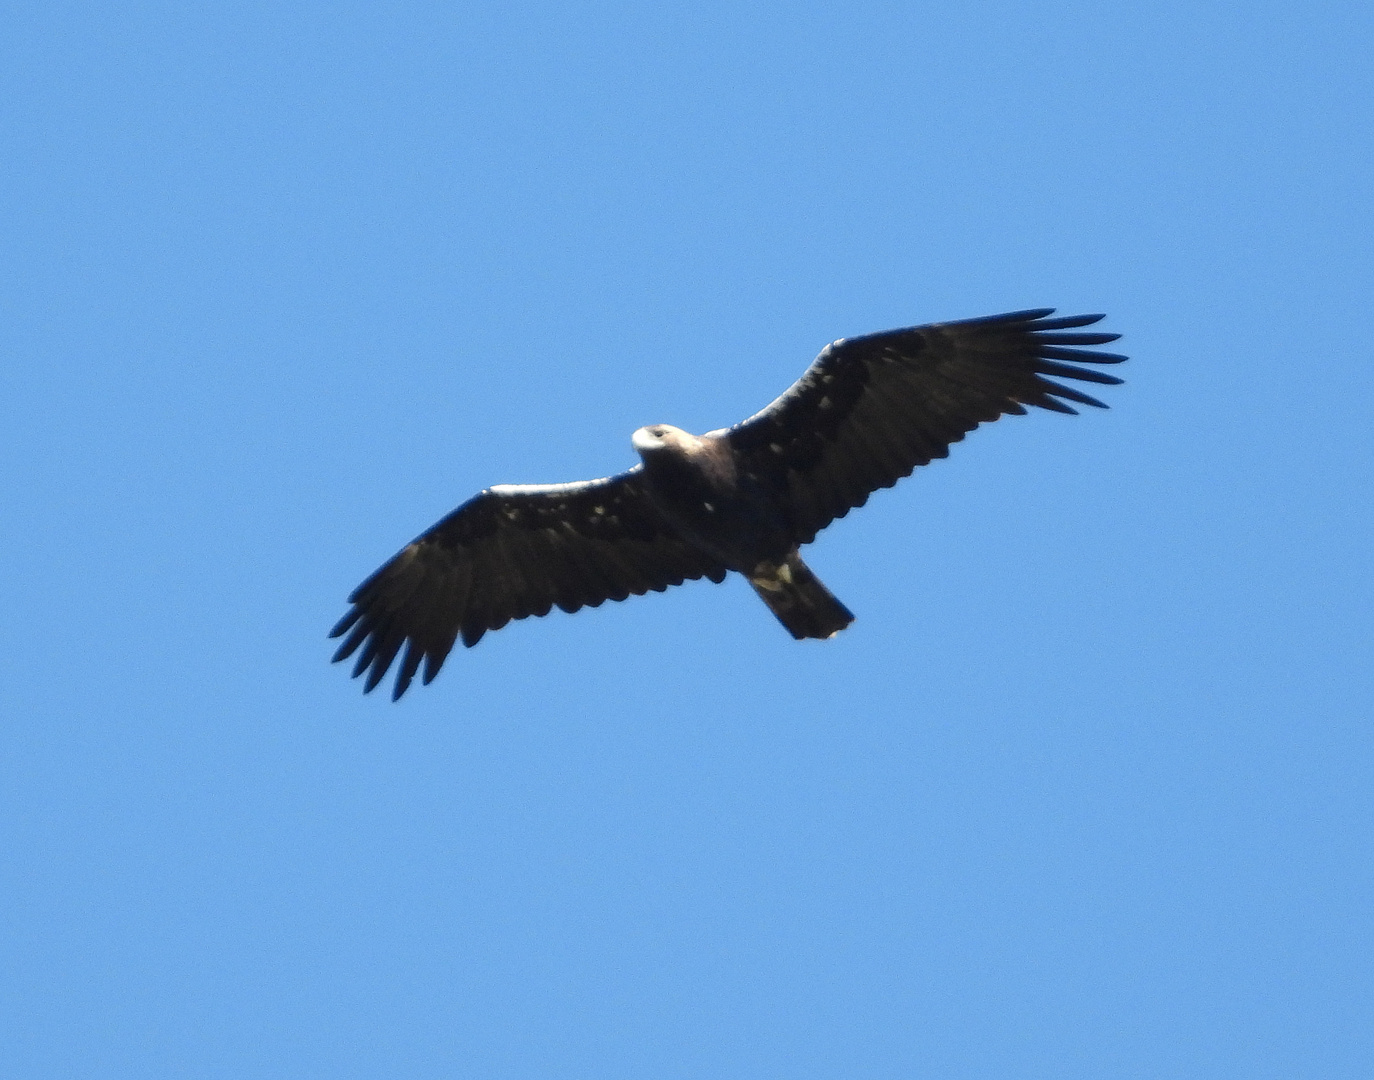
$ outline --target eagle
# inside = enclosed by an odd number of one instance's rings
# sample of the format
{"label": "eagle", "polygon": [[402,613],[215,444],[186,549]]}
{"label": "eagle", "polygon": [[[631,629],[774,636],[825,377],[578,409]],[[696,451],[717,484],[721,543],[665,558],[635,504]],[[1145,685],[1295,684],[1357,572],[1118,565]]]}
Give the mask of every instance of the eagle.
{"label": "eagle", "polygon": [[410,543],[351,592],[349,609],[328,636],[344,638],[333,658],[336,663],[357,654],[352,677],[366,673],[364,693],[377,687],[405,646],[391,698],[400,699],[423,664],[422,683],[431,683],[459,638],[468,648],[512,620],[592,607],[703,578],[720,583],[730,571],[740,572],[794,639],[826,639],[848,626],[855,618],[802,561],[799,552],[821,529],[937,457],[980,424],[1033,407],[1074,415],[1072,403],[1105,408],[1102,402],[1053,378],[1117,385],[1120,378],[1080,364],[1116,364],[1127,357],[1086,348],[1114,341],[1121,335],[1081,330],[1105,317],[1097,314],[1052,318],[1054,308],[1039,308],[974,319],[910,327],[837,340],[826,346],[797,382],[763,410],[730,428],[694,435],[666,423],[640,427],[630,438],[641,464],[607,478],[562,484],[493,486],[480,492]]}

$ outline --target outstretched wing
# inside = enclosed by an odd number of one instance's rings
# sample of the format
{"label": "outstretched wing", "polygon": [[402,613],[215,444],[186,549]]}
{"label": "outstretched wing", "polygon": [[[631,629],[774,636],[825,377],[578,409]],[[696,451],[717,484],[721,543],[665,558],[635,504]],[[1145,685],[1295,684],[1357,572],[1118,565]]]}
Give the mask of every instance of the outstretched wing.
{"label": "outstretched wing", "polygon": [[699,578],[722,582],[727,568],[677,537],[647,497],[639,467],[606,479],[559,485],[501,486],[485,490],[426,531],[359,586],[348,599],[353,606],[331,631],[330,637],[347,636],[332,659],[343,660],[361,648],[352,675],[368,672],[364,692],[370,692],[381,680],[403,646],[407,646],[394,686],[393,701],[403,694],[424,660],[423,683],[433,680],[459,635],[468,648],[512,619],[546,615],[554,605],[568,612]]}
{"label": "outstretched wing", "polygon": [[1117,340],[1119,334],[1071,331],[1100,321],[1102,314],[1051,318],[1052,307],[970,320],[908,328],[837,341],[825,348],[801,378],[776,401],[726,433],[743,469],[785,491],[799,543],[809,542],[831,521],[864,504],[874,489],[891,486],[918,466],[947,455],[949,446],[981,423],[1009,414],[1024,414],[1027,405],[1074,414],[1066,401],[1105,408],[1102,402],[1045,376],[1111,384],[1123,381],[1111,375],[1065,363],[1112,364],[1126,357],[1082,348]]}

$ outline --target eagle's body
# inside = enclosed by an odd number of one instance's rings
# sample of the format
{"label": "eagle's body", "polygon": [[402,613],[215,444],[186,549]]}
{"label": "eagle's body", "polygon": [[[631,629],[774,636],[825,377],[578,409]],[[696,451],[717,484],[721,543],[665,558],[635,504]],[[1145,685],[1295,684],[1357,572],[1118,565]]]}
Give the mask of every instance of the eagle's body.
{"label": "eagle's body", "polygon": [[681,536],[718,559],[726,568],[744,573],[755,590],[795,638],[829,638],[853,621],[853,615],[831,595],[800,559],[784,499],[779,490],[731,448],[728,431],[720,430],[697,437],[666,424],[636,430],[631,440],[642,459],[648,496]]}
{"label": "eagle's body", "polygon": [[724,430],[697,437],[666,424],[636,430],[631,440],[643,463],[645,485],[650,499],[680,534],[733,570],[746,571],[764,559],[779,557],[795,546],[785,511],[773,491],[747,470],[732,452]]}
{"label": "eagle's body", "polygon": [[830,637],[854,618],[801,561],[798,550],[826,525],[935,457],[979,424],[1031,405],[1072,414],[1060,398],[1099,407],[1102,403],[1045,375],[1103,383],[1121,382],[1111,375],[1062,363],[1117,363],[1125,357],[1081,348],[1116,340],[1117,334],[1062,332],[1093,324],[1101,315],[1050,319],[1053,309],[1037,310],[873,334],[828,345],[798,382],[761,412],[734,427],[695,436],[667,424],[639,428],[631,438],[642,464],[610,478],[570,484],[498,486],[485,490],[424,533],[353,592],[351,609],[330,634],[347,636],[334,657],[341,661],[361,648],[353,675],[368,671],[365,691],[374,688],[406,645],[392,698],[404,693],[423,661],[423,682],[431,681],[459,636],[468,647],[512,619],[547,614],[555,604],[566,612],[704,577],[720,582],[728,571],[739,571],[794,637]]}

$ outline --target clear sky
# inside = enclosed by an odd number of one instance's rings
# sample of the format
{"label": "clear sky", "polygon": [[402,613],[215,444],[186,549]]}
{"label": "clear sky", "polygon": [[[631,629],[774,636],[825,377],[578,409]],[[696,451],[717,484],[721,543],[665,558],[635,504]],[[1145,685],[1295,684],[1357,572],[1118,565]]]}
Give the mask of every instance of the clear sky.
{"label": "clear sky", "polygon": [[[22,1078],[1114,1078],[1364,1078],[1374,1073],[1374,774],[1371,627],[1374,8],[1366,3],[212,3],[16,3],[0,31],[0,551],[0,1076]],[[824,533],[806,558],[859,619],[833,642],[792,642],[739,578],[511,626],[465,651],[398,705],[361,693],[324,639],[352,587],[413,536],[484,485],[597,477],[632,465],[631,430],[661,421],[700,431],[741,420],[783,391],[828,340],[880,329],[1042,305],[1106,313],[1131,358],[1105,412],[999,421]]]}

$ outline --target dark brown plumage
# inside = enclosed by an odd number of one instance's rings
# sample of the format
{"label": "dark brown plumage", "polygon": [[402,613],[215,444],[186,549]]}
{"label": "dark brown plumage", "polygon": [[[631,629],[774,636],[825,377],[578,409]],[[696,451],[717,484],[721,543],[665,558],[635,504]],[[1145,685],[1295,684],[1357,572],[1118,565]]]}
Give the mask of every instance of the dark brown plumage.
{"label": "dark brown plumage", "polygon": [[554,606],[569,612],[703,577],[720,582],[731,569],[742,573],[794,637],[830,637],[854,618],[801,561],[797,548],[869,496],[937,457],[979,424],[1032,406],[1073,414],[1069,402],[1104,407],[1101,402],[1048,376],[1112,385],[1121,379],[1077,364],[1113,364],[1126,358],[1085,348],[1115,340],[1120,335],[1079,330],[1102,319],[1101,314],[1049,319],[1054,309],[1037,309],[979,319],[909,328],[838,341],[826,347],[795,385],[761,412],[734,427],[696,437],[665,424],[638,429],[632,438],[643,464],[610,478],[572,484],[493,487],[482,492],[429,529],[359,586],[348,599],[353,606],[329,635],[344,638],[334,660],[357,654],[353,675],[367,674],[364,691],[371,691],[402,654],[392,699],[400,698],[423,664],[423,683],[433,680],[459,636],[468,647],[512,619],[546,615]]}

